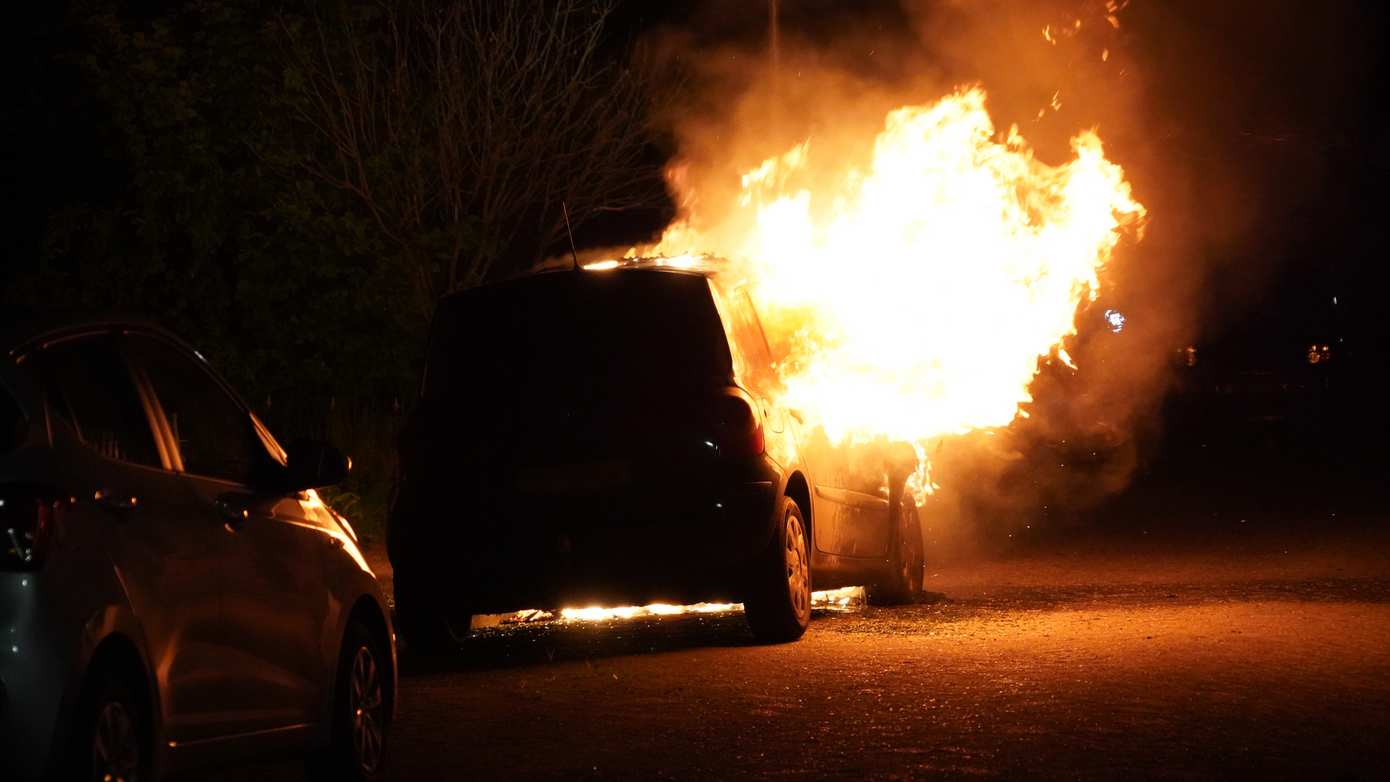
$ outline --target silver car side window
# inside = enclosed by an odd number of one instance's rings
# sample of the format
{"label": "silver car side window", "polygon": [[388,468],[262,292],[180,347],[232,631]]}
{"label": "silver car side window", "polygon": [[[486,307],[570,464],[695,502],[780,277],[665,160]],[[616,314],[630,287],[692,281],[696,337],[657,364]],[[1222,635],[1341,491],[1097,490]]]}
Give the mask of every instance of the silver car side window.
{"label": "silver car side window", "polygon": [[43,349],[36,357],[50,409],[69,423],[82,441],[104,457],[147,466],[161,466],[151,429],[129,372],[107,337],[90,337],[58,343]]}
{"label": "silver car side window", "polygon": [[151,337],[135,334],[127,337],[127,351],[149,380],[172,436],[177,443],[184,473],[250,485],[273,467],[270,454],[256,432],[250,415],[203,366],[174,346]]}

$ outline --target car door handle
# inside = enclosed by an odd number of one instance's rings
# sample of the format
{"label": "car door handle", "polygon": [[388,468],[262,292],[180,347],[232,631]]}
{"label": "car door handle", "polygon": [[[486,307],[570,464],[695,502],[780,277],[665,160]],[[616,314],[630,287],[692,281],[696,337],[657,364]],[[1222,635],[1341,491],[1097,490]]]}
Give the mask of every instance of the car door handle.
{"label": "car door handle", "polygon": [[135,508],[139,502],[138,497],[125,492],[118,492],[107,489],[100,489],[94,492],[94,500],[108,508],[116,510],[129,510]]}
{"label": "car door handle", "polygon": [[214,503],[224,522],[224,527],[230,532],[236,532],[249,518],[249,510],[237,503],[231,502],[224,498],[218,498]]}

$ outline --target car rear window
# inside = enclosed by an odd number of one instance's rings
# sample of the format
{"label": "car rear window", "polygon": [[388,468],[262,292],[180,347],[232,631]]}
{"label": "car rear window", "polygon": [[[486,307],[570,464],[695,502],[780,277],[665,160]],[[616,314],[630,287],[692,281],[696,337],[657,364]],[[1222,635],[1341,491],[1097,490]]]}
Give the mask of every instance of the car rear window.
{"label": "car rear window", "polygon": [[553,273],[465,293],[442,302],[433,325],[423,394],[428,400],[477,396],[503,397],[589,395],[626,386],[679,388],[688,385],[727,380],[732,372],[728,344],[706,280],[702,276],[646,271]]}

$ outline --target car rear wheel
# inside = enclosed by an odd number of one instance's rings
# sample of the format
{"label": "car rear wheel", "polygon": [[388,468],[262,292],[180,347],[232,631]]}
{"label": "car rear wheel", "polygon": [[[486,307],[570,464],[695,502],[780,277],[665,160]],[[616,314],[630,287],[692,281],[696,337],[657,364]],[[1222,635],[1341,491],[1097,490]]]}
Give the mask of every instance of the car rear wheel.
{"label": "car rear wheel", "polygon": [[466,610],[433,597],[428,591],[417,587],[408,580],[403,581],[398,578],[395,583],[396,625],[411,654],[435,655],[459,650],[469,636],[472,614]]}
{"label": "car rear wheel", "polygon": [[394,697],[389,648],[386,641],[360,621],[354,619],[349,625],[340,654],[331,718],[331,735],[329,747],[310,758],[308,765],[309,778],[319,780],[352,780],[363,782],[382,779]]}
{"label": "car rear wheel", "polygon": [[143,698],[137,696],[137,689],[122,677],[113,673],[103,673],[94,683],[79,712],[72,760],[75,767],[69,778],[88,780],[118,780],[122,782],[141,782],[152,778],[151,718]]}
{"label": "car rear wheel", "polygon": [[894,507],[893,517],[894,523],[891,552],[879,582],[871,585],[868,594],[869,602],[874,605],[898,605],[914,601],[923,592],[925,562],[919,516],[915,501],[904,492],[900,492]]}
{"label": "car rear wheel", "polygon": [[782,643],[796,640],[803,635],[809,623],[811,602],[811,574],[808,538],[801,510],[791,498],[784,497],[776,532],[767,551],[760,557],[745,600],[745,615],[755,637],[762,643]]}

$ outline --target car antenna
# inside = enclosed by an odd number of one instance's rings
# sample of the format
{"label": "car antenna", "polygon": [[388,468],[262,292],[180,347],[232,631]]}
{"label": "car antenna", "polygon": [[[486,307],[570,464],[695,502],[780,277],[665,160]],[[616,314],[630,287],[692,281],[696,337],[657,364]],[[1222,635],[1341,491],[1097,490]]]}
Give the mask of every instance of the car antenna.
{"label": "car antenna", "polygon": [[573,263],[573,271],[580,271],[581,269],[577,256],[577,252],[572,231],[566,202],[562,200],[562,211],[564,218],[567,234],[571,248]]}

